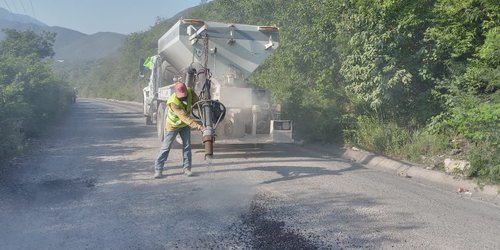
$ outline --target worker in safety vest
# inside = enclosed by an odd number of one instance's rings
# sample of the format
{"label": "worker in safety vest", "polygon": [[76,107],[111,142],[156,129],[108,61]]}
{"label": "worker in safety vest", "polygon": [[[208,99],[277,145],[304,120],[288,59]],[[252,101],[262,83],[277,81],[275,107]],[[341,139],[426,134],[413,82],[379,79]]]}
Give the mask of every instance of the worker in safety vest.
{"label": "worker in safety vest", "polygon": [[199,98],[198,97],[191,88],[187,88],[185,84],[179,81],[174,84],[174,93],[169,98],[167,102],[167,110],[165,131],[162,145],[158,156],[155,162],[155,167],[154,178],[162,178],[164,165],[168,157],[170,149],[175,138],[179,133],[182,140],[183,148],[183,171],[186,176],[192,176],[191,167],[192,157],[190,141],[191,134],[190,133],[191,127],[203,132],[203,126],[191,118],[190,115],[191,110],[194,103],[198,102]]}

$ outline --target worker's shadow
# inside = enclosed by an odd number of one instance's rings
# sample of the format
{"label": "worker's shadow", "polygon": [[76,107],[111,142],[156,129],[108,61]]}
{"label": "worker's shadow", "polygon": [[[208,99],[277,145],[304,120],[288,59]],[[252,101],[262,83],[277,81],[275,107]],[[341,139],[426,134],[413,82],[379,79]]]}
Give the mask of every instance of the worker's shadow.
{"label": "worker's shadow", "polygon": [[261,183],[262,184],[268,184],[278,182],[308,178],[320,176],[331,176],[340,175],[346,172],[354,171],[359,170],[366,169],[365,167],[359,164],[353,164],[345,168],[336,170],[332,170],[321,167],[312,167],[298,166],[299,167],[284,166],[255,167],[240,169],[242,171],[261,171],[274,172],[281,176],[281,177],[268,180]]}
{"label": "worker's shadow", "polygon": [[[256,158],[282,157],[284,158],[305,156],[304,157],[310,156],[304,152],[295,152],[292,155],[290,152],[292,145],[282,144],[281,145],[275,144],[214,144],[214,159],[245,159]],[[191,145],[192,149],[195,154],[201,154],[205,153],[203,145]]]}
{"label": "worker's shadow", "polygon": [[[294,165],[301,161],[307,164],[313,164],[310,162],[321,162],[326,163],[330,166],[321,167],[309,166],[293,166],[287,165],[246,167],[230,169],[221,169],[213,171],[213,173],[249,171],[257,171],[274,172],[281,176],[279,177],[264,181],[260,184],[267,184],[284,181],[315,177],[320,176],[331,176],[340,175],[345,172],[356,171],[366,169],[363,165],[349,161],[340,158],[341,153],[317,153],[316,155],[306,150],[297,150],[296,146],[283,144],[284,145],[253,144],[241,145],[218,144],[214,152],[215,160],[213,165],[219,167],[253,163],[254,164],[270,163],[287,164],[284,162],[289,162]],[[193,152],[200,154],[204,152],[202,148],[199,148]],[[240,159],[237,161],[226,161],[230,159]],[[217,162],[217,159],[222,159],[222,162]],[[297,159],[303,157],[307,159]]]}

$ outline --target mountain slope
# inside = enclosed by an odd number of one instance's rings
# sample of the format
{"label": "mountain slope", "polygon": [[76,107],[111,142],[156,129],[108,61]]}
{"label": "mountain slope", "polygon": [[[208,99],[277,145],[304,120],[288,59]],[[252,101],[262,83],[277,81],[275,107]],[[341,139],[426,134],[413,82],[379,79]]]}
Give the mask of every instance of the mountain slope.
{"label": "mountain slope", "polygon": [[[67,62],[72,62],[91,61],[104,58],[116,52],[121,45],[126,36],[121,34],[109,32],[105,32],[89,35],[73,30],[56,26],[48,26],[37,20],[28,16],[16,14],[10,12],[4,9],[0,8],[0,29],[14,29],[23,31],[26,30],[31,30],[37,33],[44,31],[52,32],[57,34],[54,46],[54,50],[56,54],[54,58],[58,60],[63,60]],[[0,40],[4,38],[4,33],[0,31]]]}
{"label": "mountain slope", "polygon": [[126,36],[120,34],[109,32],[100,32],[91,35],[87,35],[75,40],[70,43],[58,43],[54,46],[57,48],[55,59],[61,60],[78,61],[87,61],[104,58],[112,54],[118,50]]}
{"label": "mountain slope", "polygon": [[26,15],[16,14],[12,13],[5,9],[0,7],[0,20],[12,21],[13,22],[29,24],[35,24],[39,26],[47,26],[47,25],[31,17]]}

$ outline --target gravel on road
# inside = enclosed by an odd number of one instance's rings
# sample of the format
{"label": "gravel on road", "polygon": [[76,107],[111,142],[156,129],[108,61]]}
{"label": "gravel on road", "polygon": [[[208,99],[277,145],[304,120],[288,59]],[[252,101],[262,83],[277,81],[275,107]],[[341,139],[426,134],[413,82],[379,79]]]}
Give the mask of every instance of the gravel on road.
{"label": "gravel on road", "polygon": [[43,137],[23,156],[12,160],[8,166],[4,166],[0,178],[0,249],[359,249],[500,249],[500,209],[497,205],[468,198],[437,186],[398,176],[343,159],[336,150],[318,151],[309,146],[260,144],[240,145],[215,144],[215,160],[209,165],[203,159],[203,149],[200,144],[193,147],[193,177],[183,176],[181,166],[181,149],[174,147],[167,162],[166,179],[152,180],[153,166],[160,145],[156,137],[156,128],[145,125],[140,106],[103,100],[79,99],[68,116]]}

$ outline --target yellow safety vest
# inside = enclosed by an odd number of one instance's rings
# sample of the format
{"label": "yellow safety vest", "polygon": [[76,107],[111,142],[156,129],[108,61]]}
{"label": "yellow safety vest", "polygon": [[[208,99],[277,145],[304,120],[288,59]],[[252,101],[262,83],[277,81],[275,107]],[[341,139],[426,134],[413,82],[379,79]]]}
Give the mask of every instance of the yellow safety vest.
{"label": "yellow safety vest", "polygon": [[171,106],[172,103],[177,106],[179,107],[183,107],[187,114],[191,111],[193,98],[191,88],[188,87],[187,90],[188,97],[187,100],[187,105],[184,105],[177,97],[175,93],[170,96],[167,102],[168,109],[166,121],[174,128],[182,128],[188,126],[188,125],[183,122],[175,113],[172,109]]}

